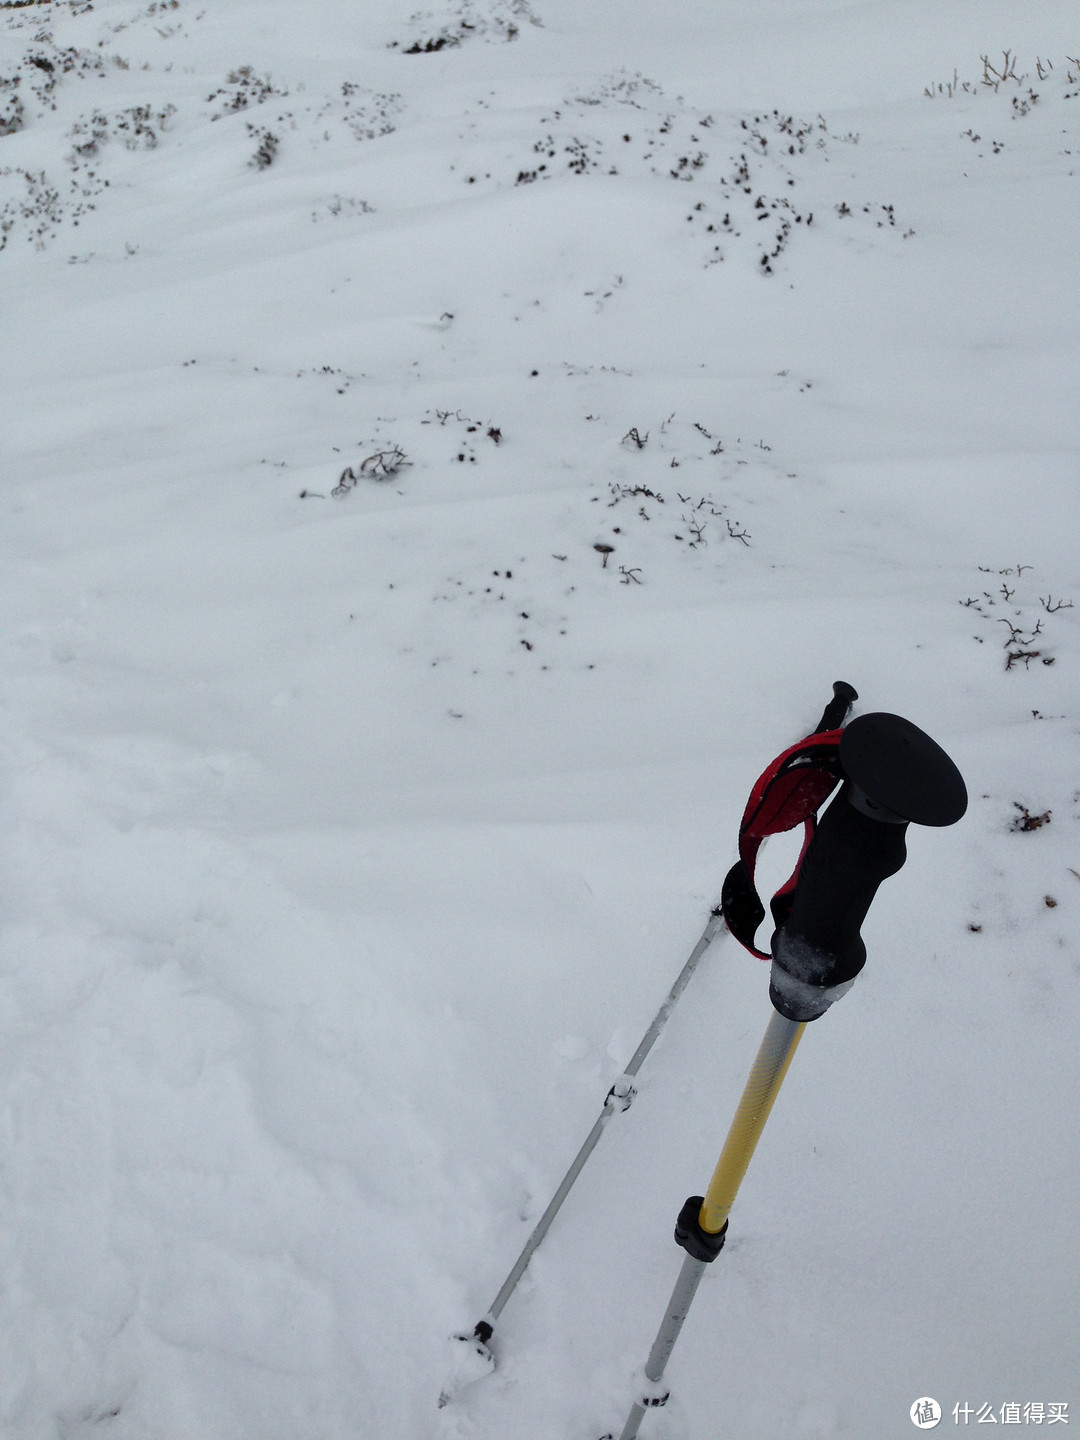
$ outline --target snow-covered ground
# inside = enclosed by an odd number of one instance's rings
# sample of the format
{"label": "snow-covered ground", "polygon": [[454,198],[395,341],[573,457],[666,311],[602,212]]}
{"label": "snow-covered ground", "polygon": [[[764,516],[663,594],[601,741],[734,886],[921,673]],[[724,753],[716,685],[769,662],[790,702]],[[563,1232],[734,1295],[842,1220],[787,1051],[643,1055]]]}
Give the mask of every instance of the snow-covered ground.
{"label": "snow-covered ground", "polygon": [[[667,1372],[674,1397],[641,1434],[707,1440],[887,1440],[912,1434],[911,1402],[936,1397],[942,1428],[1080,1421],[1076,1107],[1080,1069],[1080,566],[1078,480],[1080,45],[1074,4],[1044,0],[763,0],[427,0],[156,0],[3,0],[0,4],[0,400],[3,464],[3,948],[0,957],[0,1435],[24,1440],[589,1440],[621,1426],[681,1261],[670,1232],[684,1197],[705,1187],[769,1012],[766,970],[726,938],[713,945],[646,1065],[634,1107],[612,1124],[499,1323],[496,1370],[438,1410],[453,1333],[480,1319],[708,918],[757,772],[815,723],[836,678],[932,733],[963,769],[971,809],[952,830],[911,830],[907,867],[884,885],[864,928],[871,959],[849,997],[808,1030]],[[766,887],[793,847],[770,842]]]}

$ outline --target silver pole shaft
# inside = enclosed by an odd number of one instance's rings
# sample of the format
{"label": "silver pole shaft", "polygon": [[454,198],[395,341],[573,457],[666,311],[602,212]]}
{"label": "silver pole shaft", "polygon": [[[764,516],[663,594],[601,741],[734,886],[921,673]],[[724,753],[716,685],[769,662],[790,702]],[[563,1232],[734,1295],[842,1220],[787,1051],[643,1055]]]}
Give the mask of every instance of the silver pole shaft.
{"label": "silver pole shaft", "polygon": [[669,1305],[646,1364],[645,1372],[648,1379],[656,1383],[662,1379],[666,1366],[692,1303],[699,1284],[707,1268],[707,1263],[688,1255],[684,1259]]}
{"label": "silver pole shaft", "polygon": [[[484,1320],[493,1326],[515,1289],[536,1250],[542,1242],[561,1207],[612,1116],[628,1104],[627,1091],[620,1095],[614,1089],[605,1100],[603,1109],[500,1289]],[[713,914],[620,1078],[630,1080],[637,1075],[709,945],[723,926],[722,917]]]}
{"label": "silver pole shaft", "polygon": [[529,1238],[491,1306],[487,1317],[492,1324],[497,1320],[523,1274],[536,1250],[542,1242],[569,1192],[592,1152],[614,1111],[609,1099],[589,1134]]}
{"label": "silver pole shaft", "polygon": [[[707,1266],[707,1262],[696,1259],[688,1254],[684,1260],[666,1312],[649,1355],[645,1368],[646,1379],[656,1384],[662,1380],[666,1366]],[[632,1407],[620,1436],[620,1440],[636,1440],[641,1422],[649,1406],[647,1399],[639,1399]],[[654,1403],[658,1405],[663,1404],[666,1397],[658,1397]]]}
{"label": "silver pole shaft", "polygon": [[713,915],[660,1008],[638,1046],[624,1073],[632,1078],[636,1075],[667,1021],[670,1014],[693,974],[702,956],[724,923],[721,916]]}

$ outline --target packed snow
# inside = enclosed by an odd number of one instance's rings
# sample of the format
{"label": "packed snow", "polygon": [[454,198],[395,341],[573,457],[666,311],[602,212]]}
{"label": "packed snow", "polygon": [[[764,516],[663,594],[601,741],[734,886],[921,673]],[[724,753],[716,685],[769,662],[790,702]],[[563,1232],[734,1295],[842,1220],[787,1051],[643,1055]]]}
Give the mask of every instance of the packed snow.
{"label": "packed snow", "polygon": [[[3,417],[3,944],[0,953],[0,1436],[13,1440],[591,1440],[621,1429],[682,1259],[671,1232],[685,1197],[704,1191],[769,1014],[768,968],[717,937],[502,1315],[488,1366],[438,1408],[460,1333],[481,1319],[716,906],[750,785],[774,756],[813,727],[837,679],[931,733],[963,771],[972,803],[959,825],[909,831],[907,866],[884,884],[862,930],[871,958],[849,994],[806,1032],[667,1371],[672,1400],[645,1417],[642,1440],[895,1440],[914,1433],[911,1406],[933,1396],[946,1431],[1080,1420],[1076,1108],[1080,1067],[1080,563],[1078,493],[1080,42],[1071,3],[999,0],[687,0],[408,0],[0,0],[0,375]],[[785,878],[797,843],[765,846],[763,893]]]}

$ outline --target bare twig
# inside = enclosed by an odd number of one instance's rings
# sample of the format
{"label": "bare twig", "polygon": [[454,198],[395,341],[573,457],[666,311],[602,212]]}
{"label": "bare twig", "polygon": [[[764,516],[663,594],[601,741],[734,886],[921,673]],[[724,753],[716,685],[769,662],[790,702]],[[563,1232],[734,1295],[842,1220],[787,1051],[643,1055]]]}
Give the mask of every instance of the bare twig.
{"label": "bare twig", "polygon": [[1022,805],[1018,802],[1013,802],[1016,810],[1020,812],[1014,819],[1011,828],[1018,832],[1027,833],[1043,827],[1051,822],[1052,813],[1050,809],[1039,815],[1032,815],[1026,806]]}
{"label": "bare twig", "polygon": [[388,450],[376,452],[368,457],[361,463],[358,474],[350,465],[343,471],[337,484],[331,492],[335,497],[344,497],[357,484],[360,478],[368,478],[378,480],[388,479],[410,463],[406,455],[397,445]]}

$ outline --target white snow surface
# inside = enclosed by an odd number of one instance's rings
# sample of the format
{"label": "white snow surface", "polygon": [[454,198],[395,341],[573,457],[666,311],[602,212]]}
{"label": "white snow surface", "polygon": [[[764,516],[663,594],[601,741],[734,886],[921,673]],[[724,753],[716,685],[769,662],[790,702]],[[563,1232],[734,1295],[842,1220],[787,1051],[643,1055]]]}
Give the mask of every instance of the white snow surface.
{"label": "white snow surface", "polygon": [[[0,393],[3,496],[2,951],[0,955],[0,1435],[9,1440],[585,1440],[620,1429],[682,1260],[670,1234],[684,1198],[705,1189],[769,1012],[767,970],[726,937],[714,943],[496,1328],[496,1368],[438,1410],[452,1335],[481,1318],[717,903],[753,778],[815,723],[836,679],[931,732],[964,771],[972,803],[952,829],[910,829],[908,865],[883,886],[863,928],[871,959],[849,995],[807,1030],[670,1364],[671,1403],[647,1417],[641,1435],[714,1440],[891,1440],[912,1433],[911,1402],[934,1395],[954,1433],[953,1406],[1077,1405],[1080,1010],[1080,548],[1078,544],[1080,67],[1075,5],[1047,0],[684,0],[365,0],[5,0],[0,9]],[[782,879],[791,843],[766,846],[763,890]]]}

